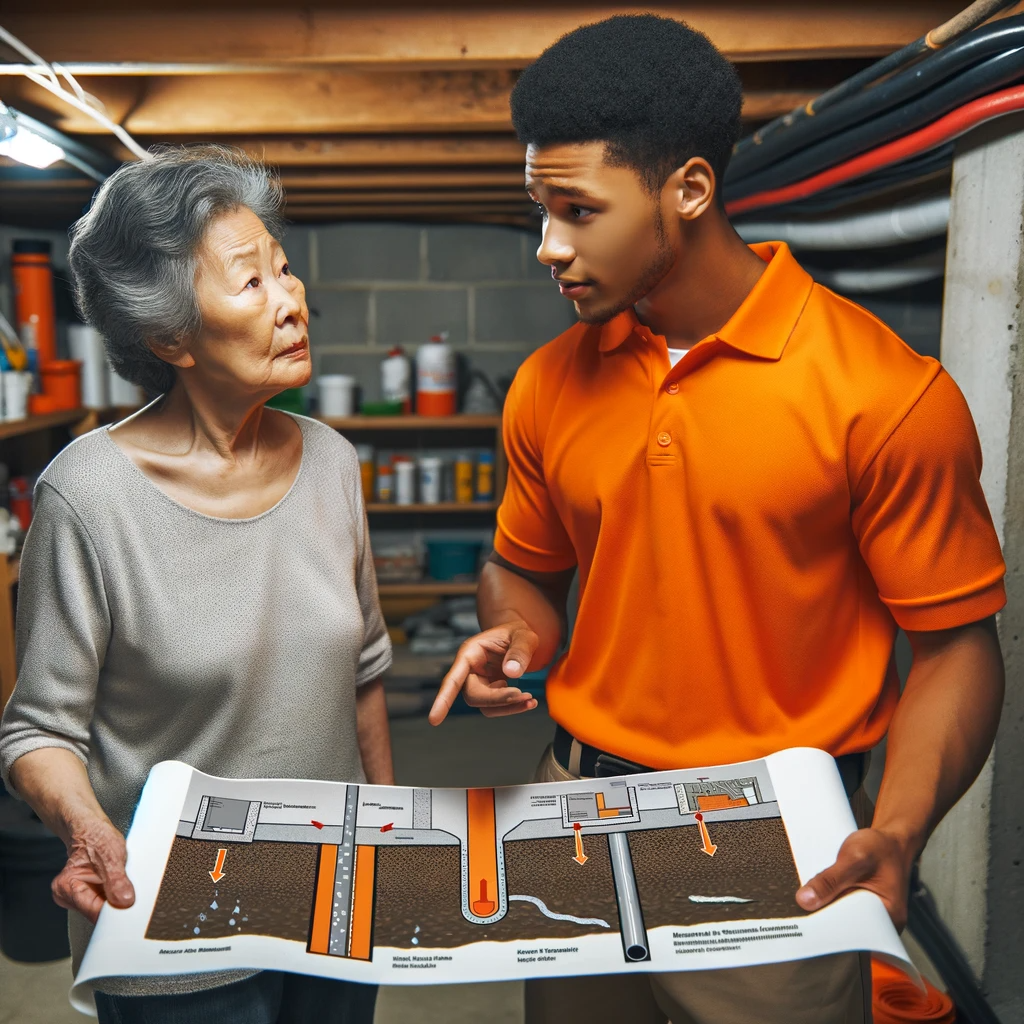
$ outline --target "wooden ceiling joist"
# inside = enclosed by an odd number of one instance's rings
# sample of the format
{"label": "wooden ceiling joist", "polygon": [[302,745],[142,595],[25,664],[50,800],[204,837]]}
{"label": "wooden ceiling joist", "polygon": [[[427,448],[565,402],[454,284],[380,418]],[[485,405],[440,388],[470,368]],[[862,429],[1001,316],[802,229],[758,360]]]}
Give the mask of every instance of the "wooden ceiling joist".
{"label": "wooden ceiling joist", "polygon": [[[635,13],[638,7],[611,5],[540,6],[526,9],[489,4],[483,9],[403,9],[262,11],[258,17],[240,17],[236,11],[140,11],[131,15],[83,11],[54,16],[44,13],[5,13],[5,26],[51,61],[237,65],[247,63],[328,65],[378,69],[415,67],[432,70],[522,68],[560,36],[582,24],[597,21],[617,13]],[[722,1],[718,3],[641,6],[641,10],[681,19],[706,34],[734,61],[880,56],[919,36],[961,8],[961,0],[939,0],[935,2],[851,0],[783,3]]]}

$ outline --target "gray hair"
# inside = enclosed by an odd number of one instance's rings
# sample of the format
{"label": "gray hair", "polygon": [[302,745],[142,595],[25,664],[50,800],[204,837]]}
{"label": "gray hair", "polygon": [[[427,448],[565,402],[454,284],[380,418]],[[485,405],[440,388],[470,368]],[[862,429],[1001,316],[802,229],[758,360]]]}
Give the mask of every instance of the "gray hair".
{"label": "gray hair", "polygon": [[77,304],[84,319],[102,334],[110,363],[118,374],[154,395],[168,392],[175,382],[175,369],[152,352],[149,342],[172,344],[196,336],[202,323],[195,292],[197,254],[209,224],[217,216],[244,207],[250,209],[276,238],[281,238],[283,189],[272,171],[238,151],[216,146],[166,148],[155,152],[152,159],[123,165],[103,183],[86,214],[73,227],[69,259]]}

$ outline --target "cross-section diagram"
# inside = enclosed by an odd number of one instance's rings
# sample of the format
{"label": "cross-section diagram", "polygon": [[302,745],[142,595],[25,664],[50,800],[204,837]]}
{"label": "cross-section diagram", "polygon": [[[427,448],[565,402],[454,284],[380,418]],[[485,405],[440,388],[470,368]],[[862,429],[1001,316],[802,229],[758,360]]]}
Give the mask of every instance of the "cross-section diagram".
{"label": "cross-section diagram", "polygon": [[683,773],[684,781],[661,782],[656,775],[595,780],[571,787],[541,786],[501,789],[435,790],[334,784],[333,803],[289,804],[249,782],[247,795],[239,795],[239,784],[198,782],[187,796],[145,937],[169,941],[257,934],[304,942],[308,954],[371,961],[376,950],[451,949],[481,943],[619,933],[624,959],[637,963],[649,958],[648,930],[657,926],[800,916],[793,894],[800,883],[765,762],[751,762],[742,775]]}

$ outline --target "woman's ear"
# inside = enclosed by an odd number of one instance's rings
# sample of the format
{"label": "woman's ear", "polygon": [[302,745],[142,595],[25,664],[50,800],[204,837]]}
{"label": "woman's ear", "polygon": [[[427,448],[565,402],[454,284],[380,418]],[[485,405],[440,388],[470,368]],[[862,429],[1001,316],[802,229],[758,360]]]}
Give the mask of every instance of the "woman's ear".
{"label": "woman's ear", "polygon": [[147,344],[153,354],[162,360],[180,369],[195,367],[195,361],[188,348],[187,343],[180,339],[168,342],[148,340]]}
{"label": "woman's ear", "polygon": [[679,218],[689,221],[697,219],[714,203],[717,184],[714,172],[708,162],[703,157],[693,157],[673,173],[666,182],[663,194],[669,199],[672,210]]}

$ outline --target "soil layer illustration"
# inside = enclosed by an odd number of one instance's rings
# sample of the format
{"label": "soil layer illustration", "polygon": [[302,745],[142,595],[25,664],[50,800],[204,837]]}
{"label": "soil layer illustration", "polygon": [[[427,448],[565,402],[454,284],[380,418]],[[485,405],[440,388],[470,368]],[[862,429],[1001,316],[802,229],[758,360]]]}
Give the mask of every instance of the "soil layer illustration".
{"label": "soil layer illustration", "polygon": [[657,775],[591,780],[584,785],[464,790],[405,789],[325,783],[331,799],[319,804],[288,804],[250,782],[244,799],[234,783],[221,792],[207,792],[210,780],[199,779],[187,796],[145,937],[171,942],[248,934],[267,935],[303,943],[308,954],[372,961],[376,950],[449,950],[482,942],[516,942],[607,934],[618,936],[626,962],[649,960],[649,928],[802,916],[794,898],[800,880],[765,762],[750,762],[740,774],[719,768],[673,775],[686,781],[661,781]]}

